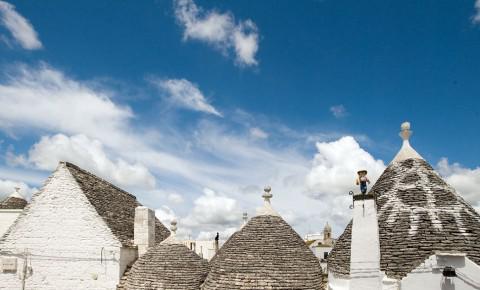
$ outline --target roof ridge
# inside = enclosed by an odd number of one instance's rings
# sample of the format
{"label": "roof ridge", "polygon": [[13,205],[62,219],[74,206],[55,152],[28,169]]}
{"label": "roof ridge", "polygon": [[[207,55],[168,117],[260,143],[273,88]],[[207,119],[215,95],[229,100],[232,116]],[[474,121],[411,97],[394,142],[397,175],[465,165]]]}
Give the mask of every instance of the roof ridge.
{"label": "roof ridge", "polygon": [[136,200],[137,199],[136,196],[119,187],[115,185],[103,178],[98,176],[91,172],[84,169],[73,163],[66,161],[60,161],[60,163],[64,163],[67,167],[72,167],[80,171],[85,174],[89,175],[89,176],[99,180],[105,183],[119,191],[128,195],[132,197]]}

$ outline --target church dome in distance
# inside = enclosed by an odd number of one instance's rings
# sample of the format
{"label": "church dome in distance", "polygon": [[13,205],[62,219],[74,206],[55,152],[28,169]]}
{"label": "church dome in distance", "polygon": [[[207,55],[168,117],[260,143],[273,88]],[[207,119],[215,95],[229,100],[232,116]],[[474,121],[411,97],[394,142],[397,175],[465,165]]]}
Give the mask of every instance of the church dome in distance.
{"label": "church dome in distance", "polygon": [[322,271],[318,260],[300,237],[270,205],[271,190],[268,186],[263,195],[265,202],[264,206],[257,216],[250,219],[246,225],[226,242],[211,262],[211,269],[202,287],[203,290],[220,289],[230,290],[241,289],[322,289]]}

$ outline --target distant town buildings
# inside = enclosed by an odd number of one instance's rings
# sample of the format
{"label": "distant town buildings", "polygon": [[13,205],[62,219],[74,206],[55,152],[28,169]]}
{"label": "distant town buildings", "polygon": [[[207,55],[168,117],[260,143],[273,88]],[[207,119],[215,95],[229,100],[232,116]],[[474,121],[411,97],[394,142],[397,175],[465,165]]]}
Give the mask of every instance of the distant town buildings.
{"label": "distant town buildings", "polygon": [[320,261],[323,272],[327,272],[327,259],[330,252],[333,248],[334,244],[336,240],[332,236],[332,230],[331,226],[327,222],[322,233],[318,234],[307,234],[304,239],[307,245],[314,254]]}

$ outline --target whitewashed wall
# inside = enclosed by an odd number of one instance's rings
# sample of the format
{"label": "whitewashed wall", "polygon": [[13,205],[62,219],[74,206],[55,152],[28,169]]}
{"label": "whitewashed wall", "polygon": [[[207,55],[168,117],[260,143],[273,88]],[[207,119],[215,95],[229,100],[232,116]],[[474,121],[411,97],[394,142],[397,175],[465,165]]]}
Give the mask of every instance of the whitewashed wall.
{"label": "whitewashed wall", "polygon": [[[433,255],[403,279],[401,281],[401,285],[400,289],[405,290],[476,290],[480,289],[480,267],[467,258],[458,256],[441,256]],[[457,276],[449,281],[443,278],[442,272],[444,267],[448,265],[453,266],[456,270]]]}
{"label": "whitewashed wall", "polygon": [[[115,289],[120,277],[120,264],[125,264],[131,253],[121,252],[121,244],[113,235],[110,230],[84,195],[68,170],[61,164],[47,182],[42,192],[34,196],[29,209],[23,213],[4,240],[0,242],[0,256],[18,257],[17,273],[0,273],[0,289],[6,289],[10,290],[21,289],[24,251],[26,250],[27,264],[31,269],[31,273],[26,280],[26,289],[38,290],[49,289],[54,290],[92,289]],[[122,254],[124,261],[120,262]]]}
{"label": "whitewashed wall", "polygon": [[350,290],[350,278],[346,276],[337,275],[332,272],[328,271],[328,290]]}
{"label": "whitewashed wall", "polygon": [[368,200],[360,200],[354,202],[352,233],[351,251],[350,272],[351,282],[354,286],[356,290],[374,290],[381,289],[380,256],[380,250],[377,214],[373,198]]}
{"label": "whitewashed wall", "polygon": [[0,209],[0,237],[2,237],[8,229],[13,223],[17,218],[18,216],[22,211],[23,210],[15,209]]}

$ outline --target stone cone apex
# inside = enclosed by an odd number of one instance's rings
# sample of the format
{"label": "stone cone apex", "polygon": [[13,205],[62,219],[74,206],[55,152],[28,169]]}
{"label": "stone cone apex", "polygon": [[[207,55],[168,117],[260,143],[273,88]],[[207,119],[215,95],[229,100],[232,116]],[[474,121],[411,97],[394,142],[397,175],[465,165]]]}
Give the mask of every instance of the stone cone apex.
{"label": "stone cone apex", "polygon": [[24,196],[20,193],[21,188],[19,187],[14,187],[15,191],[11,194],[8,196],[11,197],[20,199],[24,199],[25,200]]}
{"label": "stone cone apex", "polygon": [[423,157],[410,146],[409,140],[411,136],[413,133],[410,129],[411,125],[409,122],[405,122],[401,124],[401,130],[400,134],[399,134],[403,141],[403,142],[402,146],[400,150],[392,161],[391,163],[398,162],[400,162],[411,158],[418,159],[423,159]]}

